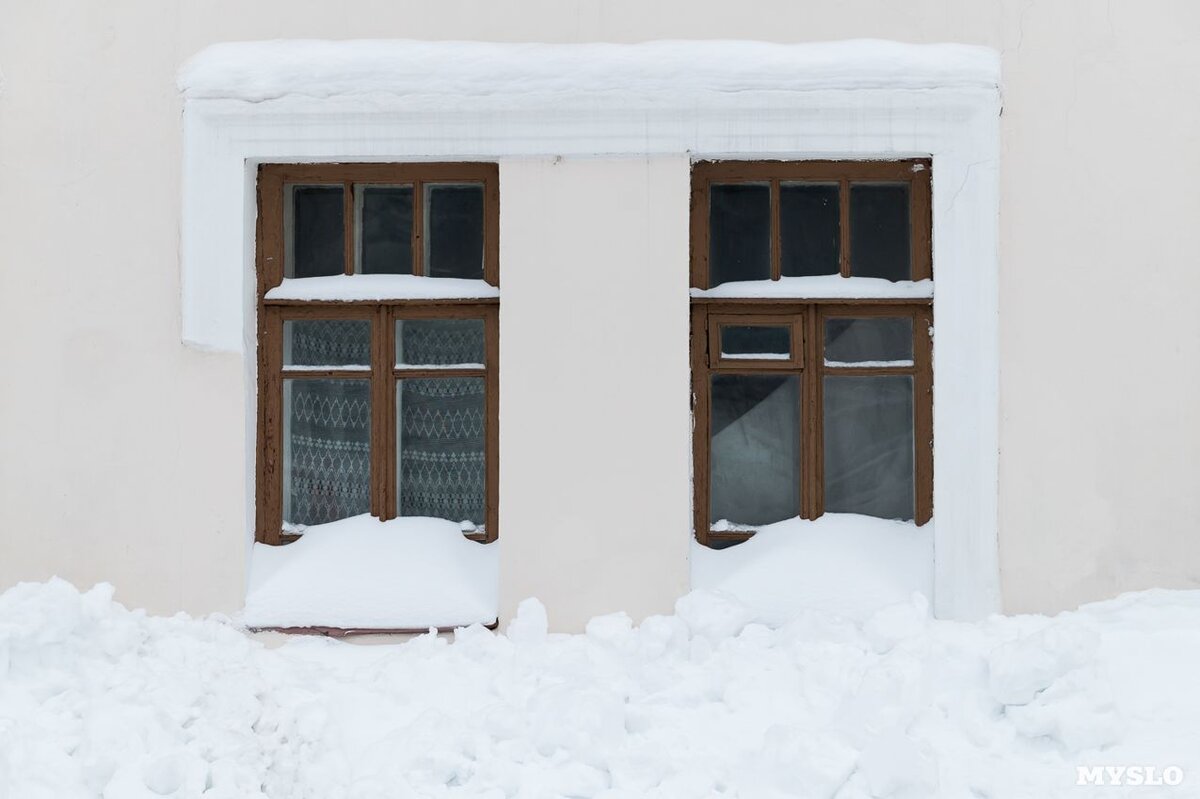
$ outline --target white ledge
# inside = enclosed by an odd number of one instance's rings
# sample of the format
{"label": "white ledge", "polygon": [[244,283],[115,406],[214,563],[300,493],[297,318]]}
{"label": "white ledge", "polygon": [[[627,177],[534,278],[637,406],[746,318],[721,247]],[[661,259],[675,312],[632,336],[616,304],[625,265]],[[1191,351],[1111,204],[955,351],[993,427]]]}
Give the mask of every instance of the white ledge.
{"label": "white ledge", "polygon": [[777,280],[737,281],[723,283],[710,289],[691,289],[691,296],[697,298],[729,298],[848,299],[927,299],[933,297],[934,287],[932,280],[910,281],[890,281],[879,278],[854,277],[844,278],[837,275],[784,277]]}
{"label": "white ledge", "polygon": [[285,278],[280,285],[268,290],[265,296],[268,300],[323,301],[376,301],[399,300],[474,299],[496,298],[500,296],[499,289],[481,280],[450,278],[437,278],[408,275],[338,275],[332,276],[291,279]]}
{"label": "white ledge", "polygon": [[662,41],[633,44],[533,44],[383,40],[332,41],[294,40],[226,43],[209,46],[184,65],[178,83],[188,99],[234,99],[259,102],[295,95],[319,98],[363,95],[494,97],[508,98],[533,95],[668,95],[676,101],[682,95],[717,92],[865,89],[995,88],[999,77],[999,55],[988,48],[955,44],[919,45],[873,40],[794,44],[736,41]]}

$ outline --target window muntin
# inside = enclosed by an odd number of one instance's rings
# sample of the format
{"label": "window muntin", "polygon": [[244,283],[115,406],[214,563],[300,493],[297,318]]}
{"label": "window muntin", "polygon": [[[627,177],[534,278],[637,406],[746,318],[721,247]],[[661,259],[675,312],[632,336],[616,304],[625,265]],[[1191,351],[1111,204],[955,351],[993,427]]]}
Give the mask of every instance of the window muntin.
{"label": "window muntin", "polygon": [[287,277],[372,274],[422,275],[428,263],[441,273],[498,283],[498,211],[495,164],[332,164],[328,165],[265,165],[259,172],[258,290],[259,294],[259,429],[257,539],[281,544],[308,526],[367,512],[384,519],[402,515],[434,515],[461,523],[465,534],[479,541],[497,538],[498,434],[498,300],[410,300],[358,301],[265,299],[268,291]]}
{"label": "window muntin", "polygon": [[[925,522],[932,516],[932,302],[927,299],[880,300],[752,298],[739,294],[736,300],[695,294],[692,304],[695,488],[695,531],[702,544],[721,545],[743,540],[762,525],[792,517],[816,518],[826,512],[850,512]],[[693,168],[692,286],[704,290],[727,280],[826,276],[918,280],[932,277],[929,160],[889,162],[701,162]],[[730,253],[742,256],[738,269],[729,269]],[[731,196],[742,200],[731,212]]]}

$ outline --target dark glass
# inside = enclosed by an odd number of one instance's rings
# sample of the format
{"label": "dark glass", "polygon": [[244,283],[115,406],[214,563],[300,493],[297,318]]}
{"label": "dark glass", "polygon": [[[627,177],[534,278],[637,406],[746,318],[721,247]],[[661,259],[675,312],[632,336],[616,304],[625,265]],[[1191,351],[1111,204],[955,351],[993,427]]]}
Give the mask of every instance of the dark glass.
{"label": "dark glass", "polygon": [[894,281],[911,280],[910,212],[909,184],[905,183],[893,184],[850,184],[851,275],[859,277],[875,277]]}
{"label": "dark glass", "polygon": [[343,188],[339,186],[294,186],[291,191],[291,212],[288,250],[285,260],[285,277],[300,278],[343,274],[345,270]]}
{"label": "dark glass", "polygon": [[889,519],[911,520],[914,516],[914,442],[912,377],[905,375],[880,376],[826,376],[823,382],[825,506],[827,512],[855,513]]}
{"label": "dark glass", "polygon": [[283,383],[284,413],[283,455],[284,521],[294,525],[323,524],[370,511],[371,384],[367,379],[284,379]]}
{"label": "dark glass", "polygon": [[714,524],[722,520],[745,525],[762,525],[797,516],[800,510],[800,378],[795,375],[713,375],[712,382],[710,464],[710,519]]}
{"label": "dark glass", "polygon": [[371,362],[370,320],[286,320],[284,324],[284,366],[369,367]]}
{"label": "dark glass", "polygon": [[400,366],[427,366],[482,365],[485,359],[484,324],[482,319],[412,319],[396,321],[396,363]]}
{"label": "dark glass", "polygon": [[356,190],[362,198],[359,219],[360,230],[358,271],[363,274],[412,274],[412,262],[413,190],[411,186],[357,186]]}
{"label": "dark glass", "polygon": [[837,185],[795,183],[782,183],[780,192],[781,274],[785,276],[808,276],[837,274],[840,270],[840,220],[839,189]]}
{"label": "dark glass", "polygon": [[484,524],[485,502],[485,384],[484,378],[414,378],[397,380],[397,486],[399,515],[433,517],[457,522],[468,521],[478,527]]}
{"label": "dark glass", "polygon": [[785,360],[790,359],[791,349],[791,329],[786,326],[744,325],[722,325],[720,335],[720,358],[737,359]]}
{"label": "dark glass", "polygon": [[913,358],[913,327],[911,318],[866,317],[862,318],[830,318],[825,321],[825,363],[904,362],[912,363]]}
{"label": "dark glass", "polygon": [[484,190],[481,184],[426,185],[425,192],[425,274],[432,277],[483,279],[484,225]]}
{"label": "dark glass", "polygon": [[762,280],[770,279],[770,190],[767,184],[715,184],[710,187],[710,247],[709,270],[710,287],[731,281]]}

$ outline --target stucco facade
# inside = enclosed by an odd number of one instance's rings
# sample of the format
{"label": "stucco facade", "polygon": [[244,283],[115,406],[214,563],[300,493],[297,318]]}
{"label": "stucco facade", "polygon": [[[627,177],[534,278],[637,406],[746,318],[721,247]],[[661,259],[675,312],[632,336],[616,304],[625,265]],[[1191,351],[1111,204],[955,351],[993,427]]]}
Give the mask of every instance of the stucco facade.
{"label": "stucco facade", "polygon": [[[1200,381],[1200,334],[1179,300],[1200,285],[1189,258],[1196,249],[1199,102],[1185,81],[1200,68],[1200,12],[1186,2],[1041,2],[699,5],[693,3],[351,4],[5,4],[0,32],[0,327],[5,388],[0,395],[0,585],[58,574],[80,584],[113,581],[121,600],[157,611],[234,611],[241,601],[245,577],[247,478],[246,368],[241,355],[188,348],[181,342],[182,104],[174,82],[181,62],[211,43],[252,39],[384,37],[554,42],[734,38],[797,42],[873,37],[919,43],[949,41],[990,46],[1002,56],[999,219],[999,569],[1004,611],[1053,611],[1128,590],[1199,584],[1197,424],[1191,402]],[[502,433],[550,425],[554,434],[505,451],[501,473],[503,526],[539,535],[503,534],[502,614],[526,593],[543,593],[560,626],[577,627],[589,614],[624,608],[636,616],[664,610],[687,587],[688,419],[673,409],[686,398],[659,392],[634,400],[604,389],[604,368],[565,369],[551,380],[528,359],[501,379],[541,403],[504,402]],[[650,314],[667,330],[678,324],[680,350],[664,335],[627,363],[626,378],[687,389],[686,294],[671,282],[685,273],[687,158],[528,160],[502,165],[502,270],[506,280],[502,348],[569,362],[573,354],[639,348],[637,326],[612,323]],[[634,299],[599,281],[585,302],[549,306],[522,286],[522,262],[569,259],[579,253],[578,269],[679,263],[645,280]],[[536,478],[546,460],[573,464],[572,489],[547,495]],[[623,417],[630,425],[619,438],[585,421],[599,413]],[[542,341],[545,322],[568,324],[573,337]],[[571,292],[577,279],[566,272],[545,290]],[[627,234],[616,240],[594,223],[599,217]]]}

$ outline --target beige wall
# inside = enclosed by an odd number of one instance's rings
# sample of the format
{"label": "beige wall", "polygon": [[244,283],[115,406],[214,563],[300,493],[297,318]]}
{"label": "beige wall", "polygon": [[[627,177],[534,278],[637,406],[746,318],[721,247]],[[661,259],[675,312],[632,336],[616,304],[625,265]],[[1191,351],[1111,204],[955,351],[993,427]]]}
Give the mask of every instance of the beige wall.
{"label": "beige wall", "polygon": [[[211,42],[276,37],[390,37],[560,41],[727,38],[803,41],[864,37],[985,44],[1003,52],[1005,110],[1002,118],[1000,539],[1003,586],[1007,610],[1053,610],[1147,585],[1200,586],[1200,427],[1195,399],[1200,388],[1200,325],[1185,300],[1199,290],[1200,96],[1192,84],[1200,69],[1200,7],[1191,2],[1060,0],[699,3],[695,1],[395,2],[23,2],[0,0],[0,496],[0,586],[57,573],[78,582],[113,581],[122,600],[158,611],[235,609],[243,579],[244,439],[241,358],[190,351],[179,345],[180,104],[173,77],[182,60]],[[639,263],[680,256],[680,242],[653,240],[648,233],[672,211],[647,203],[667,192],[680,162],[623,162],[603,183],[602,197],[577,199],[630,224],[635,238],[610,242],[537,192],[571,191],[562,175],[599,168],[595,164],[530,162],[505,165],[505,179],[532,190],[505,212],[506,346],[543,346],[512,312],[522,304],[519,254],[534,250],[533,215],[547,212],[564,226],[543,244],[566,254],[573,235],[589,242],[588,263],[623,255]],[[650,587],[638,599],[645,613],[668,602],[682,571],[666,580],[630,562],[646,533],[607,525],[602,512],[573,527],[565,522],[584,492],[539,508],[531,485],[536,453],[505,453],[505,514],[554,520],[557,538],[540,544],[506,531],[506,611],[521,592],[538,590],[530,559],[541,552],[572,560],[556,591],[584,572]],[[592,463],[581,468],[605,490],[585,497],[614,516],[632,506],[645,476],[666,468],[686,430],[654,430],[661,454],[631,473],[609,476]],[[620,441],[582,431],[577,439],[544,441],[544,454],[561,455],[574,442],[610,456],[633,438]],[[684,312],[666,299],[664,271],[637,302],[671,317]],[[505,410],[536,424],[556,391],[589,386],[590,375],[572,370],[543,407]],[[598,592],[589,594],[558,623],[575,625],[584,613],[610,609]],[[662,525],[686,514],[686,488],[683,509],[660,500]],[[657,541],[659,563],[679,552],[674,541]],[[676,398],[657,395],[644,400],[660,412]],[[678,378],[687,365],[670,360],[664,380]],[[631,364],[635,374],[653,366],[649,352]],[[641,407],[630,397],[617,397],[621,414]],[[600,524],[613,539],[611,549],[597,546]],[[638,186],[637,197],[621,196],[619,181]]]}

